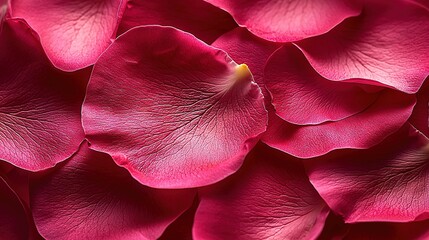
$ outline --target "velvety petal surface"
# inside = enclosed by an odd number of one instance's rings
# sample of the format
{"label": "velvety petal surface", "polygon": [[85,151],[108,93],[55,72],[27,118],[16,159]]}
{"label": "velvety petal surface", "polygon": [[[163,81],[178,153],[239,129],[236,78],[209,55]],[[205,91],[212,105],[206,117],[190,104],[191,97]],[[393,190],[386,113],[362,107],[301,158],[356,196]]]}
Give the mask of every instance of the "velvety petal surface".
{"label": "velvety petal surface", "polygon": [[164,0],[149,1],[145,0],[130,0],[127,4],[127,8],[121,21],[118,32],[120,35],[133,27],[144,25],[157,25],[172,26],[192,34],[209,44],[224,33],[228,32],[237,26],[232,17],[226,12],[202,0],[182,0],[178,1]]}
{"label": "velvety petal surface", "polygon": [[378,221],[393,221],[404,222],[429,218],[429,194],[428,190],[429,174],[429,140],[414,128],[406,129],[391,136],[381,144],[371,149],[358,151],[338,156],[311,160],[305,162],[310,181],[325,200],[332,210],[344,217],[346,222]]}
{"label": "velvety petal surface", "polygon": [[415,103],[415,96],[404,94],[391,90],[385,89],[379,96],[377,100],[364,111],[339,121],[333,122],[326,122],[321,124],[301,126],[291,124],[278,117],[274,112],[270,112],[269,122],[267,130],[262,137],[262,141],[270,146],[295,156],[302,158],[309,158],[322,155],[337,149],[367,149],[379,143],[387,137],[397,131],[407,120],[411,114]]}
{"label": "velvety petal surface", "polygon": [[93,149],[109,153],[118,164],[128,169],[135,178],[145,185],[162,188],[180,188],[200,186],[218,181],[236,171],[240,166],[245,156],[256,143],[258,135],[266,129],[267,116],[260,88],[254,82],[246,65],[236,65],[223,51],[210,47],[189,34],[170,27],[149,26],[135,28],[118,38],[108,50],[104,53],[95,66],[88,88],[87,95],[83,108],[83,121],[85,130]]}
{"label": "velvety petal surface", "polygon": [[310,124],[316,124],[328,121],[335,121],[343,119],[363,111],[376,101],[378,97],[378,92],[369,93],[359,86],[360,84],[337,82],[330,81],[321,77],[318,73],[314,71],[300,51],[294,46],[288,44],[275,52],[270,58],[266,65],[264,77],[266,86],[272,97],[272,104],[274,105],[277,115],[286,121],[291,123],[303,125]]}
{"label": "velvety petal surface", "polygon": [[321,36],[303,41],[298,44],[314,68],[323,76],[329,79],[338,81],[343,80],[362,81],[363,78],[367,83],[387,86],[408,93],[416,93],[429,73],[429,61],[426,54],[429,50],[429,15],[426,9],[411,3],[396,1],[368,1],[363,12],[359,17],[348,19],[330,32]]}
{"label": "velvety petal surface", "polygon": [[0,158],[12,164],[21,168],[34,171],[51,167],[68,157],[77,150],[84,137],[80,116],[81,108],[85,92],[85,86],[89,76],[88,72],[66,73],[57,70],[50,63],[31,29],[21,20],[6,20],[0,35],[0,80]]}
{"label": "velvety petal surface", "polygon": [[2,239],[20,240],[21,239],[29,239],[29,226],[27,220],[27,216],[23,206],[18,197],[4,180],[1,176],[0,179],[0,235]]}
{"label": "velvety petal surface", "polygon": [[117,26],[125,8],[126,0],[72,0],[68,1],[56,0],[13,0],[11,3],[12,16],[16,18],[24,18],[29,24],[39,35],[43,46],[49,58],[56,67],[66,71],[72,71],[84,68],[95,63],[100,54],[111,44],[111,39],[115,37]]}
{"label": "velvety petal surface", "polygon": [[294,41],[322,34],[328,31],[345,19],[349,17],[358,15],[361,7],[348,0],[332,0],[328,3],[323,1],[311,0],[236,0],[232,1],[228,0],[204,0],[225,10],[231,14],[240,26],[246,27],[252,33],[260,37],[271,41],[280,42],[287,42]]}
{"label": "velvety petal surface", "polygon": [[201,201],[195,216],[193,232],[195,240],[204,239],[315,239],[322,229],[329,211],[325,204],[308,180],[300,161],[276,150],[260,144],[250,153],[243,166],[238,172],[223,181],[199,190]]}
{"label": "velvety petal surface", "polygon": [[191,206],[195,194],[195,190],[162,190],[149,188],[141,185],[131,177],[127,171],[117,166],[107,154],[96,152],[89,149],[85,142],[79,152],[68,161],[49,172],[43,174],[31,185],[31,204],[36,225],[41,235],[47,239],[155,239],[159,237],[168,225],[182,213]]}

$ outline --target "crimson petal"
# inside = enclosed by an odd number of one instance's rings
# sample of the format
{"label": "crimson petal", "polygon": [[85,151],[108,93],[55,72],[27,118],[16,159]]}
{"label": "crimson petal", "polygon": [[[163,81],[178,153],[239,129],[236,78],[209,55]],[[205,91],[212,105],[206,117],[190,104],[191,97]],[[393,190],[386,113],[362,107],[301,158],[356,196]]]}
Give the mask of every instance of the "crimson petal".
{"label": "crimson petal", "polygon": [[330,32],[321,36],[303,41],[298,44],[316,71],[326,78],[337,81],[345,80],[358,81],[364,80],[368,83],[387,86],[408,93],[416,93],[429,73],[429,62],[426,54],[429,50],[429,15],[427,10],[413,4],[402,1],[368,1],[366,8],[359,17],[348,19]]}
{"label": "crimson petal", "polygon": [[315,239],[322,229],[329,210],[324,202],[309,182],[300,161],[276,150],[260,144],[250,153],[243,166],[238,172],[223,181],[211,186],[206,187],[199,190],[201,201],[195,216],[193,233],[195,239]]}
{"label": "crimson petal", "polygon": [[141,185],[132,178],[126,170],[118,167],[108,155],[90,150],[85,142],[81,147],[80,151],[69,160],[52,171],[44,174],[31,185],[31,205],[36,225],[41,235],[47,239],[154,239],[159,237],[168,225],[192,204],[195,194],[195,190],[162,190],[149,188]]}
{"label": "crimson petal", "polygon": [[328,3],[323,1],[315,0],[299,0],[294,1],[274,0],[204,0],[225,10],[231,14],[240,26],[246,27],[249,31],[258,36],[267,40],[278,42],[285,42],[294,41],[321,34],[327,32],[343,20],[349,17],[358,15],[361,7],[348,0],[332,0]]}
{"label": "crimson petal", "polygon": [[42,45],[53,64],[60,69],[67,71],[73,71],[84,68],[95,63],[100,54],[111,44],[111,39],[115,37],[117,26],[125,8],[126,0],[85,0],[81,1],[45,0],[12,0],[11,6],[12,17],[25,19],[34,30],[39,34]]}
{"label": "crimson petal", "polygon": [[222,51],[208,46],[191,35],[171,27],[147,26],[132,29],[117,39],[101,57],[95,66],[88,88],[87,95],[83,108],[83,122],[85,131],[93,149],[109,153],[117,163],[128,169],[135,178],[145,185],[162,188],[181,188],[201,186],[218,181],[231,174],[240,167],[245,156],[256,143],[259,134],[266,129],[267,114],[263,102],[263,97],[259,88],[254,82],[246,65],[237,65]]}
{"label": "crimson petal", "polygon": [[387,139],[382,144],[370,149],[334,157],[328,157],[306,161],[305,163],[311,182],[327,203],[334,211],[344,217],[346,222],[379,221],[391,221],[404,222],[429,218],[429,196],[428,192],[429,172],[429,140],[413,128],[405,128]]}
{"label": "crimson petal", "polygon": [[84,71],[72,74],[59,71],[50,64],[32,31],[23,21],[11,19],[5,21],[0,37],[0,69],[1,73],[0,90],[0,158],[14,165],[24,169],[35,171],[51,167],[68,157],[77,150],[79,145],[84,138],[80,115],[83,100],[85,92],[85,87],[89,74]]}

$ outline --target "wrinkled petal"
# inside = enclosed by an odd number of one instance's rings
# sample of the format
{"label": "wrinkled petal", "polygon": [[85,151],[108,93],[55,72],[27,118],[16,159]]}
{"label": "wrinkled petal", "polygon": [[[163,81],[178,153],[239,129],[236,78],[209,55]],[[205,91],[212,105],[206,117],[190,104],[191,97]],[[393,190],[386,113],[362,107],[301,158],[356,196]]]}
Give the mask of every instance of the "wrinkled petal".
{"label": "wrinkled petal", "polygon": [[417,102],[409,121],[410,121],[411,124],[428,137],[429,137],[429,82],[427,79],[426,81],[422,87],[417,94]]}
{"label": "wrinkled petal", "polygon": [[29,225],[27,219],[27,215],[25,211],[23,206],[18,197],[4,180],[1,176],[0,178],[0,235],[2,239],[29,239],[30,234],[29,229]]}
{"label": "wrinkled petal", "polygon": [[252,80],[251,74],[245,65],[237,65],[222,51],[206,45],[191,35],[170,27],[150,26],[135,28],[118,38],[99,60],[95,66],[88,88],[87,95],[83,108],[83,123],[87,137],[92,144],[91,148],[111,154],[118,164],[128,169],[135,178],[145,185],[161,188],[182,188],[200,186],[218,181],[231,174],[239,168],[245,156],[256,143],[258,135],[266,129],[267,115],[263,105],[263,97],[259,88]]}
{"label": "wrinkled petal", "polygon": [[172,26],[182,30],[193,34],[198,38],[209,44],[224,33],[236,27],[237,25],[229,14],[224,11],[209,4],[201,0],[182,0],[178,1],[164,0],[158,0],[154,1],[146,0],[130,0],[127,5],[127,9],[125,12],[117,33],[121,34],[134,27],[142,25],[157,25]]}
{"label": "wrinkled petal", "polygon": [[336,81],[346,80],[355,81],[363,81],[377,85],[384,85],[408,93],[416,93],[429,73],[429,62],[426,54],[429,50],[429,14],[425,9],[403,1],[369,1],[363,13],[358,17],[349,19],[328,33],[321,36],[298,43],[313,67],[324,77]]}
{"label": "wrinkled petal", "polygon": [[48,168],[65,159],[77,150],[84,137],[80,116],[81,108],[85,92],[85,87],[89,73],[84,71],[72,74],[60,72],[51,65],[29,27],[23,22],[19,20],[7,20],[0,35],[0,69],[1,73],[0,88],[0,158],[12,164],[21,168],[34,171]]}
{"label": "wrinkled petal", "polygon": [[115,37],[117,26],[125,6],[126,0],[92,0],[74,1],[52,0],[12,0],[11,5],[12,17],[25,19],[32,28],[37,32],[40,37],[42,45],[52,63],[60,69],[67,71],[72,71],[84,68],[95,63],[100,54],[111,44],[111,39]]}
{"label": "wrinkled petal", "polygon": [[333,211],[343,216],[346,222],[379,221],[393,221],[402,222],[425,219],[429,218],[429,195],[428,191],[429,173],[429,140],[413,128],[406,128],[389,138],[380,145],[365,151],[353,152],[349,154],[306,161],[306,166],[310,180],[317,190]]}
{"label": "wrinkled petal", "polygon": [[409,117],[415,104],[415,97],[390,90],[383,90],[376,102],[360,113],[336,122],[327,122],[317,125],[298,126],[286,122],[271,112],[270,114],[268,127],[261,140],[272,147],[301,158],[308,158],[320,156],[336,149],[367,149],[379,143],[388,136],[399,130]]}
{"label": "wrinkled petal", "polygon": [[328,121],[337,121],[353,115],[364,110],[376,101],[379,94],[376,92],[368,93],[357,84],[350,83],[334,82],[325,79],[314,71],[300,51],[294,45],[286,45],[275,52],[270,58],[266,65],[264,78],[266,86],[271,94],[274,107],[278,116],[291,123],[303,125],[310,124],[316,124]]}
{"label": "wrinkled petal", "polygon": [[32,183],[30,194],[32,209],[36,225],[42,236],[47,239],[155,239],[159,237],[168,225],[182,213],[191,206],[195,194],[194,190],[162,190],[149,188],[141,185],[132,178],[126,170],[118,167],[108,155],[90,150],[85,142],[77,155],[55,169],[42,175]]}
{"label": "wrinkled petal", "polygon": [[278,151],[261,144],[252,151],[241,169],[236,173],[223,181],[211,186],[202,188],[199,193],[201,200],[195,216],[193,233],[196,240],[203,239],[314,239],[321,231],[329,211],[325,204],[309,182],[300,161]]}
{"label": "wrinkled petal", "polygon": [[327,32],[348,17],[355,16],[360,13],[360,6],[348,0],[332,0],[327,3],[323,1],[315,0],[290,0],[286,1],[282,0],[204,0],[225,10],[231,14],[240,26],[246,27],[249,31],[258,36],[267,40],[278,42],[287,42],[294,41],[322,34]]}

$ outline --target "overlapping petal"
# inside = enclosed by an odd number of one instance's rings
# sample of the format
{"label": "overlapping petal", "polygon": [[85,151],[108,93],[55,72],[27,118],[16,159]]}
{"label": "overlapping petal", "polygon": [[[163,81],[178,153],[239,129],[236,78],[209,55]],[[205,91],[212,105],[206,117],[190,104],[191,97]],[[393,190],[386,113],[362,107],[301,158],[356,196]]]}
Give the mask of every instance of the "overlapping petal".
{"label": "overlapping petal", "polygon": [[203,239],[315,239],[322,229],[329,211],[325,204],[308,180],[300,161],[264,145],[260,144],[250,153],[243,166],[238,172],[223,181],[211,186],[206,187],[199,190],[201,201],[195,217],[193,233],[196,240]]}
{"label": "overlapping petal", "polygon": [[127,171],[117,166],[107,154],[96,152],[89,149],[85,142],[78,153],[69,160],[55,169],[40,176],[31,186],[31,204],[36,225],[41,235],[47,239],[155,239],[159,237],[168,225],[191,205],[195,194],[195,190],[162,190],[149,188],[141,185],[131,177]]}
{"label": "overlapping petal", "polygon": [[94,149],[109,153],[117,163],[128,169],[134,177],[142,183],[153,187],[168,188],[194,187],[216,182],[236,171],[240,166],[245,156],[256,143],[258,135],[265,130],[267,117],[260,88],[253,81],[247,66],[235,64],[223,51],[208,46],[191,35],[170,27],[150,26],[135,28],[118,38],[99,60],[94,69],[88,88],[87,95],[83,108],[83,121],[86,134]]}
{"label": "overlapping petal", "polygon": [[314,68],[323,76],[329,79],[339,81],[343,80],[356,81],[364,81],[371,84],[387,86],[408,93],[416,93],[429,73],[429,61],[426,53],[429,49],[429,15],[427,10],[416,5],[403,1],[368,1],[362,14],[358,17],[348,19],[330,32],[321,36],[303,41],[298,44]]}
{"label": "overlapping petal", "polygon": [[305,162],[311,182],[327,203],[334,211],[344,217],[346,222],[378,221],[391,221],[404,222],[429,218],[429,194],[428,190],[429,174],[429,140],[419,132],[412,128],[408,132],[403,130],[387,139],[381,144],[369,150],[336,156],[313,160]]}
{"label": "overlapping petal", "polygon": [[134,27],[144,25],[157,25],[172,26],[192,34],[209,44],[224,33],[228,32],[237,26],[237,25],[228,13],[207,3],[202,0],[182,0],[178,1],[164,0],[149,1],[135,0],[131,0],[127,3],[127,7],[118,30],[119,35]]}
{"label": "overlapping petal", "polygon": [[318,73],[314,71],[300,51],[294,45],[286,45],[275,52],[270,58],[266,65],[264,78],[266,86],[272,96],[272,102],[275,108],[277,115],[290,123],[303,125],[310,124],[318,124],[323,122],[340,120],[346,118],[363,111],[376,101],[379,95],[378,92],[366,92],[359,84],[336,82],[330,81],[321,77]]}
{"label": "overlapping petal", "polygon": [[376,102],[363,111],[340,121],[332,122],[327,122],[316,125],[299,126],[288,123],[279,117],[273,112],[270,113],[269,122],[267,130],[262,137],[262,141],[272,147],[301,158],[308,158],[320,156],[336,149],[367,149],[379,143],[387,137],[397,131],[407,120],[411,114],[415,103],[415,97],[391,90],[385,89],[379,96]]}
{"label": "overlapping petal", "polygon": [[78,72],[73,74],[60,72],[51,65],[30,28],[23,22],[19,20],[6,20],[0,35],[0,67],[1,73],[0,84],[0,158],[21,168],[34,171],[51,167],[68,157],[77,150],[84,137],[80,116],[81,108],[85,92],[86,79],[89,75],[87,71]]}
{"label": "overlapping petal", "polygon": [[252,33],[260,37],[271,41],[280,42],[287,42],[300,40],[305,38],[322,34],[328,31],[345,19],[349,17],[358,15],[360,12],[360,5],[348,0],[332,0],[328,2],[313,0],[238,0],[232,1],[228,0],[204,0],[225,10],[231,14],[240,26],[246,27]]}
{"label": "overlapping petal", "polygon": [[417,94],[416,93],[417,98],[417,102],[414,108],[413,113],[410,118],[410,123],[420,131],[428,137],[429,137],[429,82],[427,79],[424,84]]}
{"label": "overlapping petal", "polygon": [[55,0],[13,0],[11,4],[12,17],[25,19],[33,29],[37,32],[40,37],[42,45],[46,52],[49,58],[56,67],[66,71],[73,71],[84,68],[95,63],[100,54],[111,44],[111,39],[115,37],[118,24],[126,5],[126,0],[73,0],[69,1]]}

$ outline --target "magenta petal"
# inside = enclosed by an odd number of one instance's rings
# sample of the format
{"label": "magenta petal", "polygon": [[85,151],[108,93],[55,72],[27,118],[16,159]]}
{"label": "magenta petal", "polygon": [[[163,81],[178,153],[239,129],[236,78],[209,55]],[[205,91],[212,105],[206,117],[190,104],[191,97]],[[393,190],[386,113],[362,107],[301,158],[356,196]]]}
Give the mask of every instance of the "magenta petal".
{"label": "magenta petal", "polygon": [[31,188],[31,204],[36,225],[41,235],[47,239],[155,239],[159,237],[168,225],[191,205],[195,194],[195,190],[162,190],[149,188],[141,185],[132,178],[126,170],[118,167],[108,155],[90,150],[85,142],[81,147],[80,151],[72,158],[49,173],[45,173],[41,178],[34,182]]}
{"label": "magenta petal", "polygon": [[333,210],[345,218],[346,222],[379,221],[393,221],[402,222],[425,219],[429,218],[429,197],[428,192],[429,172],[429,140],[413,128],[401,131],[387,139],[381,144],[371,149],[358,151],[342,155],[305,161],[310,180],[317,190]]}
{"label": "magenta petal", "polygon": [[301,125],[312,124],[316,124],[328,121],[336,121],[349,117],[366,109],[377,99],[379,93],[368,93],[359,86],[360,84],[333,82],[325,79],[319,75],[313,69],[299,50],[294,45],[285,45],[271,56],[266,65],[264,77],[266,86],[272,97],[272,102],[278,115],[283,119],[288,122]]}
{"label": "magenta petal", "polygon": [[42,45],[53,64],[60,69],[67,71],[72,71],[84,68],[95,63],[100,54],[111,44],[111,39],[115,37],[117,26],[125,6],[126,0],[92,0],[74,1],[52,0],[12,0],[11,5],[12,17],[25,19],[34,30],[39,34]]}
{"label": "magenta petal", "polygon": [[145,185],[162,188],[182,188],[200,186],[218,181],[231,174],[239,168],[245,156],[256,143],[259,134],[266,129],[267,115],[263,102],[263,97],[257,84],[253,82],[250,72],[245,65],[237,65],[222,51],[211,47],[198,40],[194,36],[170,27],[149,26],[135,28],[118,38],[101,57],[95,66],[88,88],[87,95],[83,108],[83,122],[87,137],[92,144],[91,148],[111,154],[118,164],[128,169],[135,178]]}
{"label": "magenta petal", "polygon": [[68,157],[77,150],[84,137],[80,115],[88,74],[84,72],[70,74],[61,72],[54,68],[44,54],[31,29],[23,22],[19,20],[6,20],[0,35],[0,65],[1,73],[0,87],[1,91],[0,102],[0,159],[4,160],[21,168],[34,171],[51,167]]}
{"label": "magenta petal", "polygon": [[315,0],[286,1],[274,0],[204,0],[225,10],[231,14],[240,26],[246,27],[252,33],[260,37],[271,41],[280,42],[285,42],[294,41],[313,36],[323,34],[331,29],[346,18],[360,14],[360,7],[347,0],[332,0],[327,3],[323,1]]}
{"label": "magenta petal", "polygon": [[428,137],[429,137],[429,81],[429,77],[417,94],[417,102],[412,114],[409,120],[411,124]]}
{"label": "magenta petal", "polygon": [[346,21],[330,32],[318,37],[306,40],[298,44],[314,68],[323,76],[331,80],[364,79],[408,93],[416,93],[429,73],[429,62],[427,55],[429,48],[429,15],[426,9],[403,1],[396,1],[392,3],[388,1],[369,1],[368,6],[360,16]]}
{"label": "magenta petal", "polygon": [[272,113],[271,114],[267,130],[262,137],[262,141],[270,146],[295,156],[302,158],[309,158],[322,155],[334,150],[347,148],[358,149],[367,149],[379,143],[388,136],[400,129],[410,116],[415,103],[415,97],[413,96],[386,89],[380,95],[377,101],[364,111],[360,113],[336,122],[327,122],[317,125],[297,126],[286,122]]}
{"label": "magenta petal", "polygon": [[300,161],[278,151],[261,144],[252,151],[241,169],[236,173],[223,181],[200,190],[201,201],[195,216],[193,233],[196,240],[203,239],[314,239],[321,231],[329,211],[326,205],[309,182]]}
{"label": "magenta petal", "polygon": [[127,8],[121,21],[118,31],[121,34],[134,27],[144,25],[157,25],[172,26],[182,30],[193,34],[198,38],[209,44],[224,33],[236,27],[237,25],[229,14],[222,10],[211,5],[201,0],[144,0],[129,0],[127,6]]}
{"label": "magenta petal", "polygon": [[27,215],[23,206],[18,197],[4,180],[1,176],[0,179],[0,235],[2,239],[20,240],[21,239],[29,239],[29,225],[27,219]]}

